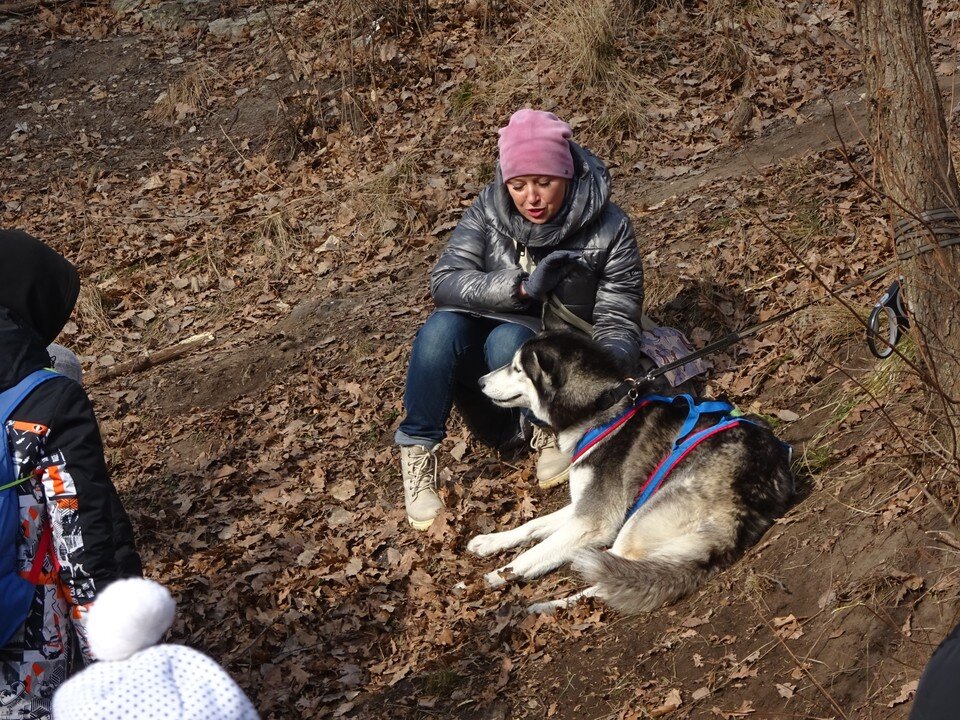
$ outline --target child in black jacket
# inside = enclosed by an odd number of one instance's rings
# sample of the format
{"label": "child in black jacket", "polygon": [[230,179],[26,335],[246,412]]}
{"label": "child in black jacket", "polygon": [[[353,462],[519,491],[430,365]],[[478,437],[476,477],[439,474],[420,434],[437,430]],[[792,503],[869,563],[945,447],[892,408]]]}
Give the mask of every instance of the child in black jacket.
{"label": "child in black jacket", "polygon": [[[98,426],[91,403],[80,384],[64,376],[40,384],[14,411],[0,440],[9,443],[16,478],[28,478],[17,486],[21,524],[17,547],[17,563],[22,576],[27,576],[39,555],[42,570],[28,617],[0,652],[0,718],[48,718],[52,694],[75,666],[91,659],[85,633],[85,613],[101,591],[114,579],[142,574],[141,562],[135,548],[132,527],[108,475]],[[74,267],[54,250],[21,231],[0,231],[0,390],[8,389],[32,372],[52,365],[46,348],[65,326],[79,294],[79,277]],[[70,657],[76,647],[82,658]]]}

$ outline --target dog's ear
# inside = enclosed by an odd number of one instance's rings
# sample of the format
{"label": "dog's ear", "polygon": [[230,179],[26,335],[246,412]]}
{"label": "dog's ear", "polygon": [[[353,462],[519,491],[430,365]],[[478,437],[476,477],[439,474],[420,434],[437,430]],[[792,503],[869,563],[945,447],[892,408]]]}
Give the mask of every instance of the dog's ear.
{"label": "dog's ear", "polygon": [[531,352],[531,375],[539,377],[541,386],[552,394],[562,383],[561,379],[559,376],[561,366],[556,355],[552,352],[543,348],[534,348]]}

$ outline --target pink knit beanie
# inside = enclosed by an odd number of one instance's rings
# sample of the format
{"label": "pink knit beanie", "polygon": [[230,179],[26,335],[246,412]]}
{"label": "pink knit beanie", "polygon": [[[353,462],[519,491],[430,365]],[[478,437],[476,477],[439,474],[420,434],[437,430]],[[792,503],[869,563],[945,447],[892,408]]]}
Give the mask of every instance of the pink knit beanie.
{"label": "pink knit beanie", "polygon": [[499,162],[504,181],[523,175],[544,175],[569,179],[573,177],[574,165],[568,140],[573,135],[570,126],[552,113],[529,109],[521,109],[512,115],[507,126],[499,129]]}

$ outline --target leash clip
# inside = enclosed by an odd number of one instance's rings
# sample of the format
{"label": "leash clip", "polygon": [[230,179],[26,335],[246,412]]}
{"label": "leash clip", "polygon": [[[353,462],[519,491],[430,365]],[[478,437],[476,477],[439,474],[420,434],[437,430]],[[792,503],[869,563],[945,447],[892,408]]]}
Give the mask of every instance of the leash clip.
{"label": "leash clip", "polygon": [[[901,296],[902,277],[892,283],[887,290],[876,303],[869,317],[867,325],[867,344],[872,354],[879,359],[887,358],[893,353],[893,349],[900,339],[900,335],[908,329],[909,322]],[[881,336],[881,316],[886,316],[887,337],[878,344],[877,338]]]}

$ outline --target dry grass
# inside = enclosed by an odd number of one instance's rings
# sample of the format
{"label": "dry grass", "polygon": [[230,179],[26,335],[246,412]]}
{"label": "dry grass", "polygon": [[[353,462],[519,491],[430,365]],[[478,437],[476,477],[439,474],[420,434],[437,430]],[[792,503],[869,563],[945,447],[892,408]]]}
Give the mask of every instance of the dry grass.
{"label": "dry grass", "polygon": [[810,335],[804,334],[804,342],[816,348],[821,352],[838,348],[848,342],[857,340],[862,337],[865,331],[861,320],[865,321],[867,313],[863,313],[860,319],[840,304],[818,303],[800,312],[792,322],[797,330],[804,331],[809,327]]}
{"label": "dry grass", "polygon": [[773,0],[711,0],[692,9],[679,0],[635,0],[626,3],[615,0],[563,0],[545,5],[528,0],[519,0],[516,4],[526,10],[530,31],[521,33],[528,41],[491,47],[490,54],[496,60],[485,67],[486,81],[469,93],[470,105],[482,103],[492,107],[560,103],[573,86],[581,96],[590,97],[594,110],[584,138],[602,137],[619,129],[640,130],[648,124],[647,108],[653,103],[670,99],[658,86],[659,69],[649,63],[649,52],[640,65],[638,46],[657,47],[664,58],[674,55],[671,46],[681,39],[665,35],[657,19],[646,20],[645,15],[654,10],[683,14],[688,26],[705,39],[699,66],[706,75],[733,89],[749,89],[753,52],[746,39],[745,25],[775,28],[785,23],[783,12]]}
{"label": "dry grass", "polygon": [[260,222],[256,236],[256,246],[261,254],[267,258],[267,265],[273,278],[280,277],[286,272],[288,262],[293,255],[302,250],[303,246],[299,231],[293,225],[286,209],[281,208],[268,215]]}
{"label": "dry grass", "polygon": [[906,373],[914,371],[908,366],[908,361],[915,363],[919,360],[919,353],[914,339],[908,335],[904,335],[896,346],[896,350],[901,354],[894,354],[885,359],[877,361],[871,373],[864,378],[863,384],[867,394],[873,397],[884,399],[892,395]]}
{"label": "dry grass", "polygon": [[103,336],[112,334],[113,327],[103,305],[103,299],[96,285],[92,284],[82,285],[76,305],[76,316],[83,330],[92,334]]}
{"label": "dry grass", "polygon": [[150,118],[166,125],[172,125],[200,112],[205,108],[214,83],[219,76],[211,66],[203,64],[190,69],[182,76],[168,85],[167,89],[161,93],[148,113]]}
{"label": "dry grass", "polygon": [[571,91],[571,87],[594,98],[596,110],[593,115],[590,132],[601,133],[623,127],[639,129],[647,125],[646,109],[652,99],[663,97],[652,78],[641,76],[624,61],[630,54],[624,47],[623,31],[632,24],[629,6],[610,0],[561,0],[556,5],[542,6],[526,5],[527,19],[533,29],[524,35],[530,40],[489,49],[495,61],[485,64],[486,82],[480,87],[471,89],[470,101],[496,107],[538,104],[548,106]]}
{"label": "dry grass", "polygon": [[877,360],[870,371],[862,377],[859,383],[845,392],[839,393],[833,403],[833,420],[839,423],[846,419],[853,409],[866,403],[871,403],[881,406],[889,406],[891,401],[896,402],[899,397],[896,392],[906,373],[914,372],[907,362],[916,362],[918,352],[914,340],[909,336],[903,336],[897,346],[897,350],[902,356],[895,354],[881,360]]}
{"label": "dry grass", "polygon": [[753,52],[744,29],[748,25],[754,27],[764,27],[770,30],[779,30],[786,22],[785,12],[777,3],[770,0],[708,0],[704,9],[695,20],[708,42],[704,43],[700,65],[707,75],[717,79],[724,85],[734,90],[748,90],[752,86]]}
{"label": "dry grass", "polygon": [[556,59],[560,65],[572,74],[590,83],[601,83],[606,81],[616,66],[616,41],[618,24],[624,19],[619,5],[611,0],[569,0],[558,7],[551,5],[544,10],[535,11],[534,22],[540,29],[540,56]]}
{"label": "dry grass", "polygon": [[829,469],[836,464],[838,458],[832,446],[826,441],[827,431],[824,429],[803,446],[803,452],[793,458],[792,468],[795,474],[802,477],[812,487],[821,488],[825,485],[824,481]]}
{"label": "dry grass", "polygon": [[646,108],[653,99],[665,97],[656,87],[652,78],[641,76],[626,64],[620,45],[620,33],[630,22],[623,4],[610,0],[568,0],[559,7],[550,6],[533,17],[542,30],[534,36],[540,38],[536,53],[540,58],[549,58],[564,75],[596,89],[601,103],[594,119],[597,132],[604,132],[623,126],[639,129],[647,124]]}
{"label": "dry grass", "polygon": [[351,207],[356,214],[360,226],[379,234],[406,234],[411,227],[416,214],[416,208],[407,196],[407,191],[418,175],[421,152],[411,151],[384,165],[378,172],[366,179],[358,182]]}
{"label": "dry grass", "polygon": [[647,273],[644,280],[644,307],[655,312],[677,296],[684,287],[684,281],[678,272],[670,267],[659,267],[657,271]]}

